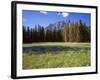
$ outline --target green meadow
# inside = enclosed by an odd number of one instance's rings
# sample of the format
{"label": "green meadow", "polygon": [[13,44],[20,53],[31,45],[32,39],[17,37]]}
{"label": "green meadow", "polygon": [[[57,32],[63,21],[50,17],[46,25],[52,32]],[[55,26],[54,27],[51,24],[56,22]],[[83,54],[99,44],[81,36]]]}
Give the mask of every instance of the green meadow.
{"label": "green meadow", "polygon": [[72,43],[68,42],[70,43],[66,42],[37,42],[39,43],[23,44],[23,50],[22,63],[23,69],[33,69],[48,68],[55,68],[70,67],[83,67],[90,66],[91,64],[91,60],[90,47],[90,43]]}

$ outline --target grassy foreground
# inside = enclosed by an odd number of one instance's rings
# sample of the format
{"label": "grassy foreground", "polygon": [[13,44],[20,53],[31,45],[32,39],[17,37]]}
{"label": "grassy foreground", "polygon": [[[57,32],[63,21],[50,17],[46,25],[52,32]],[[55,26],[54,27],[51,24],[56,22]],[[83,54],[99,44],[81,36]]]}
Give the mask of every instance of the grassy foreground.
{"label": "grassy foreground", "polygon": [[71,43],[57,42],[59,43],[55,42],[57,43],[47,42],[49,43],[41,43],[25,44],[23,46],[23,69],[31,69],[46,68],[54,68],[69,67],[78,67],[89,66],[91,65],[90,62],[91,64],[90,56],[91,58],[90,51],[90,43]]}

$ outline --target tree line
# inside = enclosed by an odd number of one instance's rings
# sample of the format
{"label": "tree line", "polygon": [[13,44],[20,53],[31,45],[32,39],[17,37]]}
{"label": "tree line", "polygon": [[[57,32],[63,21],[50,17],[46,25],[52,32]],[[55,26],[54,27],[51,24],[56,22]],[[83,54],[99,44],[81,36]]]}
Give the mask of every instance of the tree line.
{"label": "tree line", "polygon": [[35,27],[33,28],[31,28],[28,26],[29,27],[23,26],[23,43],[27,43],[38,42],[90,42],[91,34],[91,27],[86,25],[86,24],[81,21],[83,20],[81,20],[77,22],[71,22],[70,19],[62,29],[58,29],[57,27],[47,29],[40,25],[35,25]]}

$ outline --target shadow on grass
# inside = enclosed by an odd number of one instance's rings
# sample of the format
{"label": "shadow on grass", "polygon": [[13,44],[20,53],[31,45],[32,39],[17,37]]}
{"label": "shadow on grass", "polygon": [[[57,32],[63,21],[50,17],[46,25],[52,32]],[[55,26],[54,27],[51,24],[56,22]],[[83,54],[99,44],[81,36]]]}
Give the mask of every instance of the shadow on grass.
{"label": "shadow on grass", "polygon": [[78,51],[82,50],[86,51],[90,50],[90,47],[73,47],[59,46],[33,46],[31,47],[23,47],[23,53],[30,53],[35,52],[33,53],[43,54],[49,52],[56,53],[60,51]]}

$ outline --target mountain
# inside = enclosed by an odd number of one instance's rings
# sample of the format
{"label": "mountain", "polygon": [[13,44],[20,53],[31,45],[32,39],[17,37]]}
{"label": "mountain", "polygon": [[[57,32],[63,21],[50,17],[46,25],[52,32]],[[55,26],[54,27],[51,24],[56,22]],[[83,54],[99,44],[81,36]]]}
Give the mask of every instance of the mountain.
{"label": "mountain", "polygon": [[53,29],[59,30],[63,29],[66,24],[67,26],[68,22],[69,21],[66,21],[62,20],[64,21],[59,21],[48,25],[45,29],[47,30],[51,29],[49,30],[55,30]]}

